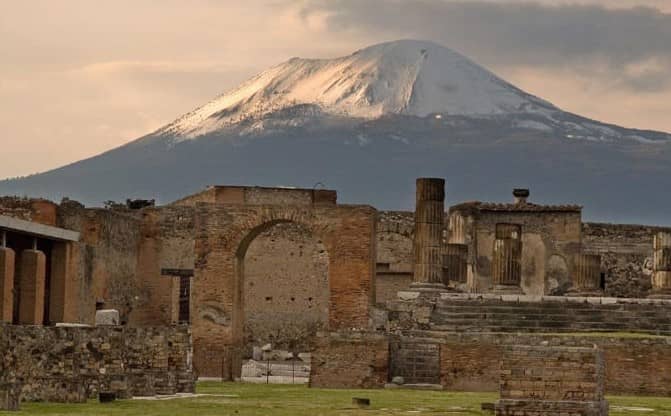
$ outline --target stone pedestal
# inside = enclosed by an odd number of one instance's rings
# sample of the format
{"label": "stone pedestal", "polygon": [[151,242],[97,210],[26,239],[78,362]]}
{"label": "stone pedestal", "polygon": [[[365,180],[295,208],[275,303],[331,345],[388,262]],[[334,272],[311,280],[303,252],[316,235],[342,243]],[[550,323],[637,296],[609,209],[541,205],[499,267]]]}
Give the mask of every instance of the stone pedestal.
{"label": "stone pedestal", "polygon": [[20,409],[21,385],[17,383],[10,383],[0,382],[0,411],[19,411]]}
{"label": "stone pedestal", "polygon": [[572,281],[573,285],[567,294],[570,296],[585,296],[596,297],[603,296],[603,292],[601,288],[601,256],[594,254],[577,254],[574,258],[573,278]]}
{"label": "stone pedestal", "polygon": [[114,309],[104,309],[96,311],[95,318],[95,326],[115,326],[120,324],[119,311]]}
{"label": "stone pedestal", "polygon": [[21,268],[19,292],[19,323],[23,325],[42,325],[44,318],[45,285],[46,271],[46,258],[43,252],[36,250],[24,250],[21,254]]}
{"label": "stone pedestal", "polygon": [[444,179],[432,178],[418,178],[416,185],[416,202],[414,244],[414,274],[411,289],[421,291],[439,291],[447,289],[443,283],[442,268],[442,234],[444,226],[444,189],[445,183]]}
{"label": "stone pedestal", "polygon": [[654,248],[653,261],[652,290],[650,296],[654,298],[671,298],[671,233],[667,232],[659,232],[654,236],[653,243],[653,250]]}
{"label": "stone pedestal", "polygon": [[494,292],[505,294],[523,294],[520,286],[521,282],[521,265],[522,253],[521,226],[516,224],[497,224],[496,229],[496,237],[493,244],[492,265],[492,280]]}
{"label": "stone pedestal", "polygon": [[0,322],[4,322],[11,323],[13,319],[14,287],[15,259],[15,254],[12,249],[5,247],[0,247]]}
{"label": "stone pedestal", "polygon": [[605,364],[602,351],[594,348],[535,346],[517,346],[505,348],[501,364],[500,383],[500,400],[495,403],[495,415],[500,416],[555,416],[560,415],[583,416],[608,416],[608,404],[604,397]]}

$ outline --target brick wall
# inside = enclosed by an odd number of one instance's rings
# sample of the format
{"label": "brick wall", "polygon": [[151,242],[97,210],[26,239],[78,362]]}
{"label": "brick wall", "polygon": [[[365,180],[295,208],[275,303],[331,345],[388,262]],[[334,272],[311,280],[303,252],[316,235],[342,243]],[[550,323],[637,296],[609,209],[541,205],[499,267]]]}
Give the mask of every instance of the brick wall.
{"label": "brick wall", "polygon": [[119,212],[102,209],[86,209],[78,203],[70,201],[61,205],[58,212],[58,226],[80,232],[81,241],[72,245],[68,270],[69,282],[65,298],[71,301],[76,300],[76,305],[65,303],[68,314],[66,321],[92,324],[95,316],[95,304],[97,300],[103,300],[107,308],[119,309],[123,321],[129,321],[131,312],[148,301],[147,292],[142,292],[138,280],[142,278],[137,274],[138,251],[141,239],[140,226],[141,220],[137,212]]}
{"label": "brick wall", "polygon": [[[373,295],[375,210],[365,206],[256,206],[200,204],[196,206],[195,233],[196,237],[195,248],[196,255],[192,302],[192,322],[194,331],[195,357],[198,368],[202,374],[221,375],[223,365],[237,365],[238,359],[225,357],[243,343],[243,322],[244,312],[241,287],[243,271],[241,266],[249,246],[256,237],[274,225],[281,223],[295,223],[302,224],[323,243],[329,258],[329,328],[366,328]],[[234,374],[239,368],[223,372]]]}
{"label": "brick wall", "polygon": [[382,388],[388,379],[389,345],[388,339],[384,335],[368,333],[328,333],[317,337],[317,345],[313,353],[310,380],[310,387],[327,388]]}
{"label": "brick wall", "polygon": [[500,397],[495,406],[496,416],[553,416],[558,415],[593,416],[606,416],[608,412],[608,405],[604,398],[604,363],[602,351],[595,348],[540,346],[514,346],[505,348],[501,362],[500,381]]}
{"label": "brick wall", "polygon": [[98,391],[114,391],[123,397],[136,395],[173,394],[179,391],[194,391],[194,378],[191,368],[191,336],[189,328],[182,326],[154,328],[102,327],[53,327],[0,325],[0,383],[21,383],[24,401],[58,401],[79,402],[95,396]]}
{"label": "brick wall", "polygon": [[243,296],[245,327],[245,341],[248,347],[253,345],[260,346],[270,343],[277,349],[287,349],[291,351],[309,351],[310,341],[317,331],[327,329],[329,310],[329,278],[328,274],[329,254],[324,245],[306,227],[293,223],[280,223],[259,234],[250,244],[244,259]]}
{"label": "brick wall", "polygon": [[446,390],[463,391],[496,391],[498,387],[498,375],[500,361],[505,347],[510,345],[592,347],[596,345],[603,349],[605,364],[605,389],[607,394],[667,396],[671,394],[671,337],[643,337],[639,338],[611,336],[578,336],[506,334],[446,334],[439,339],[432,340],[440,343],[441,353],[441,383]]}
{"label": "brick wall", "polygon": [[58,206],[53,202],[41,199],[37,199],[16,197],[6,197],[0,197],[0,215],[8,216],[28,221],[32,221],[43,224],[53,226],[57,224],[57,212]]}

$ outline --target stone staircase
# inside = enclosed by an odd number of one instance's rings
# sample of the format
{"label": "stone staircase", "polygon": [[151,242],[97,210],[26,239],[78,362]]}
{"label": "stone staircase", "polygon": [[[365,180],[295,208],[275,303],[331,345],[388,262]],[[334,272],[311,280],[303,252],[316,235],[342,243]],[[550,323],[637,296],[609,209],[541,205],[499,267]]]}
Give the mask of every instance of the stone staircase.
{"label": "stone staircase", "polygon": [[643,299],[638,303],[598,298],[577,298],[569,300],[558,298],[551,301],[546,300],[536,301],[524,301],[519,299],[505,300],[501,298],[480,299],[466,298],[440,298],[430,316],[430,329],[434,331],[461,332],[533,332],[540,333],[573,332],[635,332],[662,335],[671,335],[671,304],[648,302]]}

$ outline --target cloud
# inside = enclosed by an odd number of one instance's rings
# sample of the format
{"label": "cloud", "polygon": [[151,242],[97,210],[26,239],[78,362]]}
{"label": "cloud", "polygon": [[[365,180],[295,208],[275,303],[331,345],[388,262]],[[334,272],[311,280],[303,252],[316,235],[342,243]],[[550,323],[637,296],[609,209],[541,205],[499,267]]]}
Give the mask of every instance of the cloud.
{"label": "cloud", "polygon": [[[399,0],[309,0],[301,3],[301,14],[306,20],[315,14],[325,21],[325,30],[348,33],[357,32],[380,38],[414,37],[434,40],[460,51],[489,67],[508,67],[527,66],[555,68],[572,68],[575,72],[588,71],[607,73],[619,86],[642,92],[668,87],[671,73],[671,15],[651,7],[637,7],[625,9],[614,9],[595,4],[567,4],[554,2],[538,3],[510,1],[458,1],[418,0],[410,2]],[[643,70],[635,70],[639,67],[648,67]]]}

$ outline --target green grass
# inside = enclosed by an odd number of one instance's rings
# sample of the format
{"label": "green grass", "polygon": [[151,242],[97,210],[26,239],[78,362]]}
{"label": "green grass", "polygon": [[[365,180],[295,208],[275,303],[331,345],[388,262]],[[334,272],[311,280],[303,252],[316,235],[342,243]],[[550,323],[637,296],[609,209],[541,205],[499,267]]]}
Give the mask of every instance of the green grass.
{"label": "green grass", "polygon": [[[212,415],[271,416],[402,415],[484,415],[480,410],[481,402],[493,402],[498,398],[496,393],[461,393],[403,390],[336,390],[312,389],[302,386],[278,385],[258,385],[234,383],[203,382],[198,385],[198,393],[208,394],[198,398],[152,401],[136,400],[122,400],[107,404],[100,404],[94,401],[79,404],[23,403],[21,413],[0,412],[0,415],[127,415],[149,416],[168,415],[187,415],[208,416]],[[610,397],[611,415],[616,416],[644,415],[671,416],[671,398],[625,397]],[[371,399],[371,408],[367,410],[357,409],[351,405],[351,397],[366,397]],[[655,412],[644,412],[632,410],[618,410],[622,406],[650,408]]]}

